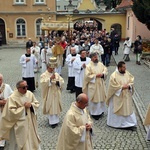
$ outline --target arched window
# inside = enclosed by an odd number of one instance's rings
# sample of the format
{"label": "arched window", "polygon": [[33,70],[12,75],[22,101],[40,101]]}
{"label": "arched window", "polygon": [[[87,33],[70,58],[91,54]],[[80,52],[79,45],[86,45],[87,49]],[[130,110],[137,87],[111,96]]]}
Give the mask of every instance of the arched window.
{"label": "arched window", "polygon": [[26,24],[24,20],[22,19],[18,19],[16,22],[17,31],[17,35],[18,37],[22,37],[26,36]]}
{"label": "arched window", "polygon": [[41,27],[41,23],[42,19],[37,19],[36,22],[36,36],[40,36],[42,33]]}

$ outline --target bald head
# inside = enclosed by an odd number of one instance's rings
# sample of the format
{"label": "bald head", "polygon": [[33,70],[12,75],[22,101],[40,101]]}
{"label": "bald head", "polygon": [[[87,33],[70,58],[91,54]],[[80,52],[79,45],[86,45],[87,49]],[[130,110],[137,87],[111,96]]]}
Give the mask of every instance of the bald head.
{"label": "bald head", "polygon": [[88,98],[86,94],[82,93],[80,94],[79,94],[76,100],[76,104],[78,108],[83,109],[87,106],[88,106]]}
{"label": "bald head", "polygon": [[71,47],[70,50],[71,54],[76,54],[76,48],[75,47]]}

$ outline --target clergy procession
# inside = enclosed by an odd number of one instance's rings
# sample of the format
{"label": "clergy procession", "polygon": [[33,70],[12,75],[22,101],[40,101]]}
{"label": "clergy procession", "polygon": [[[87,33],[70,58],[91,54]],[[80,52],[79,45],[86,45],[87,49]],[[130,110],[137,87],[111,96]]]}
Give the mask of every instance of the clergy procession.
{"label": "clergy procession", "polygon": [[[19,71],[23,73],[19,73],[12,66],[14,76],[18,77],[13,82],[13,87],[9,86],[11,78],[3,76],[3,69],[0,70],[0,148],[4,148],[6,150],[45,150],[49,149],[64,150],[92,150],[97,149],[101,150],[106,149],[122,149],[126,146],[124,142],[127,133],[132,134],[136,139],[134,140],[139,140],[138,135],[144,128],[144,124],[147,128],[147,135],[143,135],[143,140],[146,146],[150,146],[148,142],[150,139],[150,106],[149,106],[145,115],[145,120],[141,123],[143,127],[139,131],[139,117],[135,109],[132,96],[133,96],[135,89],[135,78],[128,70],[127,64],[121,58],[113,68],[111,61],[115,62],[114,57],[118,57],[119,53],[118,48],[115,54],[111,39],[109,34],[102,35],[99,37],[95,37],[90,40],[86,38],[81,41],[76,37],[69,41],[67,41],[65,34],[60,37],[56,35],[51,35],[47,36],[47,41],[34,42],[30,37],[26,44],[26,51],[20,51],[17,59],[17,69],[21,63]],[[116,138],[121,138],[114,135],[111,137],[111,133],[124,134],[123,139],[118,147],[115,142],[111,145],[111,138],[115,141]],[[129,144],[129,147],[124,149],[142,150],[146,149],[145,146],[136,148]],[[104,139],[106,138],[105,132],[108,134],[109,140]],[[134,141],[134,144],[141,145],[140,142]],[[45,147],[44,145],[46,141],[48,142]]]}

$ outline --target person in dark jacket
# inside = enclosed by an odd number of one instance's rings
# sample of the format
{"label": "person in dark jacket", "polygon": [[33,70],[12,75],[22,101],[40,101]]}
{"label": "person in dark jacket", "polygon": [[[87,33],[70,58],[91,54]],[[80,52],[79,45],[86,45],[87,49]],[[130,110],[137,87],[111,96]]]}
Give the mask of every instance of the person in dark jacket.
{"label": "person in dark jacket", "polygon": [[135,42],[134,43],[134,52],[136,55],[136,64],[141,65],[140,61],[140,57],[142,53],[142,39],[140,35],[139,34],[136,38]]}
{"label": "person in dark jacket", "polygon": [[109,57],[110,59],[109,54],[110,56],[110,42],[109,42],[107,37],[104,37],[104,38],[101,43],[102,46],[104,50],[104,54],[102,55],[101,56],[101,57],[103,64],[107,66],[108,68],[110,61]]}
{"label": "person in dark jacket", "polygon": [[26,43],[26,49],[29,48],[31,48],[33,45],[33,43],[30,37]]}
{"label": "person in dark jacket", "polygon": [[118,55],[118,50],[120,45],[119,44],[120,39],[117,33],[114,37],[114,47],[115,55]]}

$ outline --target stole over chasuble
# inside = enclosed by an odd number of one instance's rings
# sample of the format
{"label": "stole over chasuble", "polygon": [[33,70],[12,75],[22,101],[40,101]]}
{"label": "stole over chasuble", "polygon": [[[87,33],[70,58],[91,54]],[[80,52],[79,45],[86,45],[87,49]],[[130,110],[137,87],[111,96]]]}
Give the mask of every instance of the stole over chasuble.
{"label": "stole over chasuble", "polygon": [[[39,108],[39,103],[35,98],[32,92],[28,91],[27,92],[27,93],[23,95],[16,90],[15,90],[13,94],[9,97],[5,106],[3,110],[2,117],[0,121],[0,140],[3,139],[9,139],[9,135],[11,128],[14,128],[14,132],[16,139],[17,145],[19,150],[38,150],[40,141],[37,131],[37,120],[36,113],[38,106]],[[24,105],[25,102],[31,102],[32,107],[30,107],[30,108],[25,108]],[[31,108],[32,108],[32,112],[31,109]]]}
{"label": "stole over chasuble", "polygon": [[[85,94],[88,94],[89,98],[89,100],[96,103],[100,102],[104,102],[106,99],[106,95],[105,82],[104,80],[108,73],[107,68],[100,62],[99,62],[96,64],[91,61],[90,62],[86,67],[85,71],[84,82],[82,90]],[[96,74],[104,74],[104,78],[96,78]]]}
{"label": "stole over chasuble", "polygon": [[[42,92],[43,106],[43,114],[48,114],[52,115],[56,114],[60,114],[60,113],[62,110],[61,97],[62,89],[64,82],[63,78],[57,73],[55,73],[55,79],[53,79],[50,83],[50,78],[52,74],[47,71],[45,71],[41,76],[40,80]],[[56,81],[59,81],[59,86],[56,85]]]}
{"label": "stole over chasuble", "polygon": [[[92,121],[88,113],[87,112],[86,108],[84,109],[82,113],[81,114],[81,110],[75,106],[75,103],[73,102],[70,109],[69,110],[66,115],[63,122],[58,139],[57,147],[56,150],[93,150],[92,145],[91,137],[90,132],[91,131],[87,131],[86,130],[85,127],[86,123],[91,124],[92,126]],[[85,139],[82,143],[81,141],[82,135],[83,135],[85,131],[87,132],[85,134]]]}
{"label": "stole over chasuble", "polygon": [[[123,116],[128,116],[132,114],[133,113],[132,98],[133,91],[134,77],[127,71],[123,74],[122,74],[117,71],[114,71],[110,77],[108,88],[108,93],[107,97],[106,104],[109,105],[109,101],[112,97],[113,98],[113,102],[114,110],[113,109],[114,114],[120,115]],[[126,84],[129,84],[132,88],[132,92],[128,89],[121,90],[121,93],[118,97],[115,93],[119,90],[123,88],[121,87]]]}

